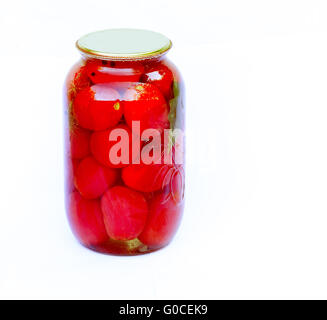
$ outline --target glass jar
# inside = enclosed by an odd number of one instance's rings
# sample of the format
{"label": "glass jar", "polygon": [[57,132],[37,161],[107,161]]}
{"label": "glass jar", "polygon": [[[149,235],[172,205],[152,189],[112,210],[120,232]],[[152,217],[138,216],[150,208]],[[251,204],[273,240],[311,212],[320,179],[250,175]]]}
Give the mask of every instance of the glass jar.
{"label": "glass jar", "polygon": [[71,228],[77,239],[86,247],[102,253],[125,255],[143,254],[157,250],[167,245],[172,239],[178,228],[184,208],[184,110],[183,99],[184,91],[181,77],[174,65],[166,59],[165,55],[171,47],[171,41],[162,35],[151,31],[128,29],[112,29],[89,34],[79,39],[76,44],[82,56],[80,60],[71,70],[66,78],[64,111],[65,115],[66,209]]}

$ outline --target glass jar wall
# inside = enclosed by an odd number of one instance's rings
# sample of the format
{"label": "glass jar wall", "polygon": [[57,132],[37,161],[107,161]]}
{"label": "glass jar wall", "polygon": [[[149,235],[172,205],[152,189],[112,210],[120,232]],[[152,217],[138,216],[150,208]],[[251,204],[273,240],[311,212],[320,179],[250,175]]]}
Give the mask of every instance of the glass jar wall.
{"label": "glass jar wall", "polygon": [[98,252],[122,255],[142,254],[157,250],[167,245],[176,233],[183,213],[185,181],[184,166],[184,124],[183,85],[181,77],[176,68],[166,59],[165,54],[171,46],[170,41],[163,36],[149,31],[120,29],[93,33],[81,38],[76,44],[82,55],[81,60],[71,69],[66,80],[64,109],[65,115],[66,209],[71,228],[77,239],[85,246]]}

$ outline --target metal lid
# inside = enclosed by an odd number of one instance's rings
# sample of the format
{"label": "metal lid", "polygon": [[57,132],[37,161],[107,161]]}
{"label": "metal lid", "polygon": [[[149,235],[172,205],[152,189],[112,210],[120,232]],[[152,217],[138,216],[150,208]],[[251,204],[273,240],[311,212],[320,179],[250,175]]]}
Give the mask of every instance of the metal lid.
{"label": "metal lid", "polygon": [[172,42],[165,36],[159,33],[151,31],[138,29],[109,29],[107,30],[99,31],[88,34],[80,38],[76,43],[77,48],[85,55],[90,57],[111,60],[124,60],[147,59],[159,56],[168,51],[172,47]]}

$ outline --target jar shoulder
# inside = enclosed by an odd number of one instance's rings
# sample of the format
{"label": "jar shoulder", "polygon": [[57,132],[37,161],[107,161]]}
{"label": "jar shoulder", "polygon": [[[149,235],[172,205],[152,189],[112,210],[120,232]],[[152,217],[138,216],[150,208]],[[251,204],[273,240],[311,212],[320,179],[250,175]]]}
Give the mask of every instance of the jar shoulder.
{"label": "jar shoulder", "polygon": [[94,85],[107,83],[115,85],[119,83],[124,87],[134,83],[146,83],[158,87],[164,96],[169,100],[174,95],[172,91],[178,92],[178,95],[184,96],[185,87],[181,73],[173,62],[165,57],[156,60],[126,61],[110,61],[95,59],[86,59],[82,58],[71,67],[65,79],[65,92],[71,100],[77,93],[83,89],[91,87]]}

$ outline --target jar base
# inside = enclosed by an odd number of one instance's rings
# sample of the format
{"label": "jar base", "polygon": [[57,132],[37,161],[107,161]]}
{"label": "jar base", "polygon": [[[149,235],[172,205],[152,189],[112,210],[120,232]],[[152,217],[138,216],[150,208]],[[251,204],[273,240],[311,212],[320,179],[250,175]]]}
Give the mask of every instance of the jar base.
{"label": "jar base", "polygon": [[137,239],[126,241],[119,241],[111,239],[103,243],[95,245],[90,245],[80,242],[81,245],[89,249],[98,253],[109,255],[120,256],[130,256],[143,255],[157,251],[167,246],[168,244],[158,247],[151,248],[143,244]]}

